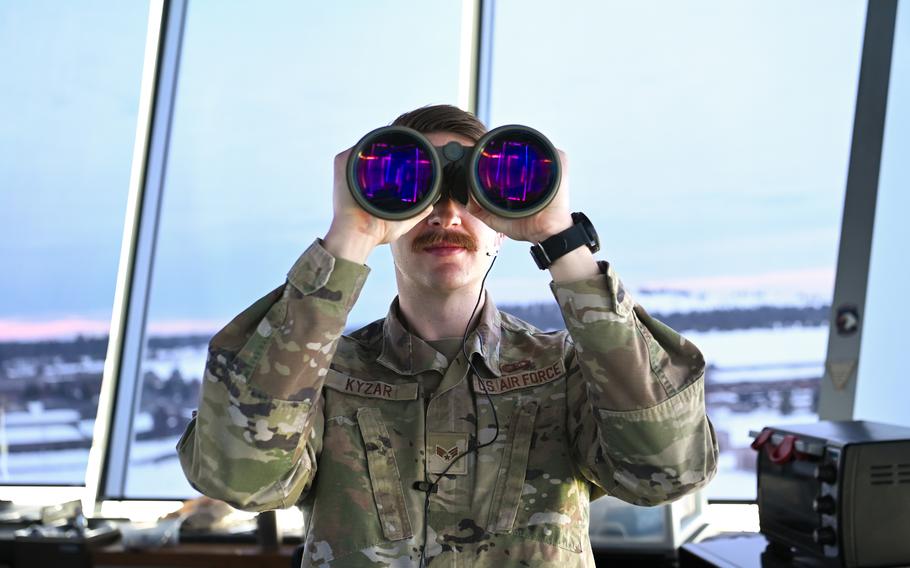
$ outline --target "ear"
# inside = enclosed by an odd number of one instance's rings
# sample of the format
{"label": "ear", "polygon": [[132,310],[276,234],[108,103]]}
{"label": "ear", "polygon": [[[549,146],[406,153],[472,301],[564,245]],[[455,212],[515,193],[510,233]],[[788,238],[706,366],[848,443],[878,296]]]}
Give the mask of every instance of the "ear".
{"label": "ear", "polygon": [[498,254],[500,250],[505,237],[504,233],[497,232],[492,245],[492,249],[487,251],[486,255],[490,257],[494,257]]}

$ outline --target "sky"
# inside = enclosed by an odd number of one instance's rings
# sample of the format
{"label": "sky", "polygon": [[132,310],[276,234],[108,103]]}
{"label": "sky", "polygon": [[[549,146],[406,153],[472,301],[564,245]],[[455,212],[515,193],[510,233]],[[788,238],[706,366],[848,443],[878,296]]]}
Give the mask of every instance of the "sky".
{"label": "sky", "polygon": [[[589,214],[601,237],[604,252],[631,289],[668,284],[694,290],[762,289],[782,283],[823,298],[831,293],[853,117],[865,2],[571,2],[498,0],[495,12],[490,127],[516,122],[536,127],[569,154],[572,206]],[[330,225],[332,157],[370,130],[419,105],[457,101],[460,2],[274,3],[258,11],[241,2],[202,2],[190,2],[149,305],[150,326],[164,333],[213,329],[280,283],[295,258]],[[136,122],[148,6],[140,2],[54,1],[0,3],[0,250],[0,259],[13,276],[0,280],[0,338],[70,334],[81,325],[90,333],[103,332],[110,318]],[[533,266],[525,243],[506,243],[487,285],[499,304],[549,301],[548,277]],[[371,276],[348,322],[364,323],[383,316],[395,292],[388,248],[370,256]]]}
{"label": "sky", "polygon": [[110,313],[120,245],[135,130],[148,7],[141,2],[14,2],[0,2],[0,133],[0,257],[6,276],[0,284],[0,319],[44,319],[64,317],[93,320]]}

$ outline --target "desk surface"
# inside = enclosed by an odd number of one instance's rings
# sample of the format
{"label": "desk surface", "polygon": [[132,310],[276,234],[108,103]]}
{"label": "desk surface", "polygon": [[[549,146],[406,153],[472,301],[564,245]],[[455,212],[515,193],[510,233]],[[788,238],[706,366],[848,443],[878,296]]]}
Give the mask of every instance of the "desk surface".
{"label": "desk surface", "polygon": [[192,543],[152,550],[134,551],[125,550],[119,543],[99,548],[93,551],[93,561],[96,568],[111,566],[156,566],[202,568],[290,568],[292,556],[296,546],[285,545],[273,550],[264,550],[257,545]]}
{"label": "desk surface", "polygon": [[687,544],[681,547],[679,553],[679,568],[831,568],[832,562],[821,559],[801,556],[787,560],[766,551],[767,541],[764,536],[758,533],[733,533],[714,536],[696,543]]}

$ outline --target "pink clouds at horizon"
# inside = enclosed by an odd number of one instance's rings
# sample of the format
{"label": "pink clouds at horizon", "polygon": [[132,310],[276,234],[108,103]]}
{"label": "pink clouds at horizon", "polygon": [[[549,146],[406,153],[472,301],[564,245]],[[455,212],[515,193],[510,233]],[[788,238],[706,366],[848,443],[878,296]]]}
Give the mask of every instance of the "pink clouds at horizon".
{"label": "pink clouds at horizon", "polygon": [[[0,319],[0,341],[33,341],[73,339],[78,336],[89,337],[102,337],[107,335],[111,324],[110,320],[102,320],[72,317],[53,320],[33,321],[18,319]],[[205,334],[215,333],[225,323],[206,320],[171,320],[151,323],[147,331],[152,335]]]}
{"label": "pink clouds at horizon", "polygon": [[[732,292],[781,291],[803,293],[830,297],[833,292],[835,275],[833,269],[806,269],[800,270],[770,272],[744,276],[716,276],[660,280],[647,282],[642,289],[714,292]],[[76,317],[65,317],[52,320],[0,319],[0,341],[29,341],[73,339],[78,336],[92,337],[107,336],[111,321]],[[163,320],[150,323],[148,329],[150,335],[215,334],[227,321],[189,320]]]}

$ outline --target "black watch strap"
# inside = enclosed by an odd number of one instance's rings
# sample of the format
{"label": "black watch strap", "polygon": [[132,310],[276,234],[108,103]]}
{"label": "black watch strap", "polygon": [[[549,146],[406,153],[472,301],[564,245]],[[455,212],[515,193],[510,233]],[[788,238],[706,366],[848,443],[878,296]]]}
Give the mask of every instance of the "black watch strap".
{"label": "black watch strap", "polygon": [[578,212],[572,214],[573,226],[536,244],[531,247],[531,253],[538,267],[543,270],[549,268],[555,260],[581,246],[585,245],[593,252],[597,252],[599,248],[599,240],[592,224],[584,214]]}

